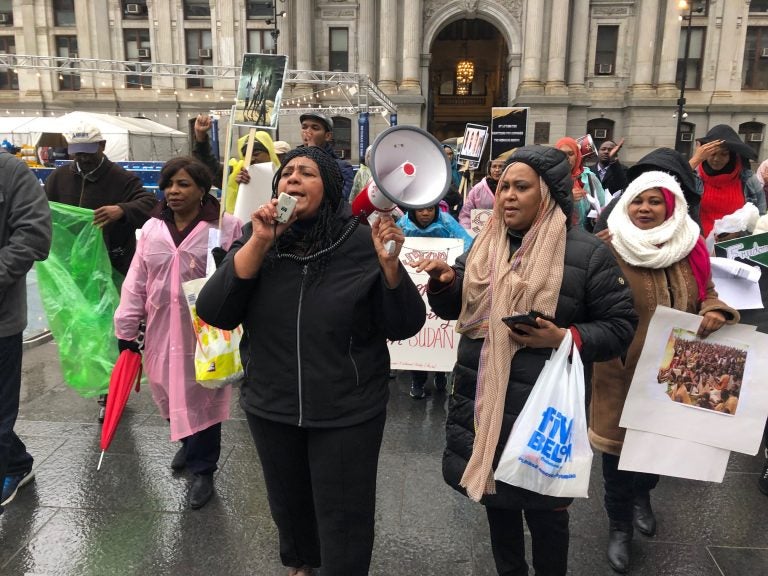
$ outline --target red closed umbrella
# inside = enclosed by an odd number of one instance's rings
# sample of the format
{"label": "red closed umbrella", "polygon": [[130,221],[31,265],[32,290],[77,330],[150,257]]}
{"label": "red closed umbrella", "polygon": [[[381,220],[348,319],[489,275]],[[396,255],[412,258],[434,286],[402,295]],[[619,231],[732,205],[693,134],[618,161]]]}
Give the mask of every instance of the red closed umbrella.
{"label": "red closed umbrella", "polygon": [[105,452],[111,444],[131,390],[135,386],[137,393],[139,389],[141,374],[141,354],[127,349],[122,351],[114,367],[111,375],[104,421],[102,426],[101,443],[100,441],[101,455],[96,470],[100,469]]}

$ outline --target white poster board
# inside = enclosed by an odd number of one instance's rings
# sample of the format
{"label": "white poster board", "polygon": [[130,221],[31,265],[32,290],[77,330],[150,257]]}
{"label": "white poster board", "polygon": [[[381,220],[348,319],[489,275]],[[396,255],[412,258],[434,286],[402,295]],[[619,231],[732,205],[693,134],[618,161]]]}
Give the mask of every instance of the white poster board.
{"label": "white poster board", "polygon": [[[760,375],[768,373],[768,336],[757,332],[752,326],[726,325],[703,341],[708,345],[725,347],[724,356],[734,349],[746,351],[738,392],[738,404],[733,414],[697,407],[696,403],[688,404],[673,400],[667,393],[670,385],[661,374],[673,368],[670,362],[670,343],[676,335],[697,331],[702,317],[659,306],[650,322],[643,350],[640,356],[620,420],[621,427],[654,433],[710,446],[754,455],[758,451],[768,411],[768,387],[763,386]],[[685,366],[697,374],[702,373],[703,359],[713,350],[696,352],[686,360]]]}
{"label": "white poster board", "polygon": [[406,340],[388,342],[392,370],[417,370],[443,372],[450,372],[454,367],[458,345],[459,335],[455,330],[455,320],[442,320],[430,309],[426,294],[429,277],[426,273],[417,273],[407,264],[425,258],[441,259],[452,265],[458,256],[464,252],[464,239],[406,237],[400,253],[400,258],[423,297],[427,308],[427,320],[419,333]]}

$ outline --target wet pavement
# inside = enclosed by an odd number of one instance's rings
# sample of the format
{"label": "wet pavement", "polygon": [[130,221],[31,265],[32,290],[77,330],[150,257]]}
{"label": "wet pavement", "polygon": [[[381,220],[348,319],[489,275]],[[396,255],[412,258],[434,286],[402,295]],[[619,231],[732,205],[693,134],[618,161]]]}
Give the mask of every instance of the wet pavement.
{"label": "wet pavement", "polygon": [[[186,509],[187,476],[171,473],[170,462],[178,446],[170,443],[167,424],[157,413],[147,388],[130,397],[124,419],[98,473],[100,426],[95,422],[96,401],[79,397],[62,383],[54,342],[29,348],[25,354],[21,406],[17,430],[35,458],[36,481],[22,489],[0,518],[0,576],[227,575],[286,575],[278,557],[276,532],[269,515],[261,471],[242,411],[233,405],[233,418],[223,425],[223,449],[212,501],[199,512]],[[380,461],[376,535],[371,574],[378,576],[490,576],[495,575],[483,509],[446,487],[442,480],[440,459],[444,441],[445,394],[435,394],[421,402],[410,399],[406,373],[391,381],[392,396]],[[656,537],[634,537],[632,576],[732,576],[768,574],[768,499],[755,486],[763,458],[733,455],[723,484],[664,478],[653,494],[659,525]],[[604,558],[608,523],[602,507],[599,456],[595,456],[589,499],[579,500],[571,507],[570,575],[613,575]]]}

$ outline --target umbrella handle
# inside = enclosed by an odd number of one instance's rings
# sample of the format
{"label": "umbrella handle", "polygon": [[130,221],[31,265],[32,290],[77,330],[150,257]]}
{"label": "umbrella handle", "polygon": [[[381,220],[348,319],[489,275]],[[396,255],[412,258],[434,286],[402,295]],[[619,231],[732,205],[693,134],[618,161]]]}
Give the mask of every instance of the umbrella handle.
{"label": "umbrella handle", "polygon": [[106,451],[102,450],[101,453],[97,466],[97,471],[99,471],[101,467],[103,459],[105,452]]}

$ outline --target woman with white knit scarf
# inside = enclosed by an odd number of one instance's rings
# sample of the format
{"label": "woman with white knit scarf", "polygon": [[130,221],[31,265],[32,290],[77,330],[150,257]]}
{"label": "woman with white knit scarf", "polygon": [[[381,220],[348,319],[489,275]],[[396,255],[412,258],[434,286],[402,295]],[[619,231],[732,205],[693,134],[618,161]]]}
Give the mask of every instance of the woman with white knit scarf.
{"label": "woman with white knit scarf", "polygon": [[698,227],[688,215],[688,207],[679,184],[671,175],[656,170],[641,174],[629,184],[607,221],[611,244],[622,270],[632,289],[635,309],[641,319],[625,360],[616,359],[594,365],[592,400],[590,407],[590,439],[593,447],[603,452],[604,500],[609,519],[608,562],[615,571],[625,573],[630,565],[630,544],[633,534],[633,524],[645,535],[652,536],[656,529],[656,521],[650,503],[650,491],[658,483],[659,476],[618,470],[618,463],[625,431],[619,424],[622,409],[646,336],[649,323],[657,306],[662,305],[703,316],[697,335],[703,339],[727,323],[739,321],[739,313],[719,300],[712,281],[709,257]]}
{"label": "woman with white knit scarf", "polygon": [[[517,149],[508,162],[498,183],[493,214],[471,248],[452,267],[439,260],[426,260],[413,264],[416,269],[429,273],[428,298],[433,311],[443,319],[458,319],[457,329],[461,334],[446,425],[447,446],[443,458],[444,479],[454,488],[486,506],[492,549],[498,573],[504,576],[527,575],[523,525],[523,514],[531,534],[534,570],[538,576],[562,576],[566,575],[569,537],[567,505],[573,500],[542,495],[493,480],[493,472],[513,426],[553,348],[557,348],[567,331],[571,332],[586,365],[622,355],[631,340],[636,320],[628,287],[606,245],[577,226],[570,226],[572,179],[565,154],[553,148],[530,146]],[[502,321],[503,317],[533,311],[543,314],[535,327],[516,325],[517,334]]]}

